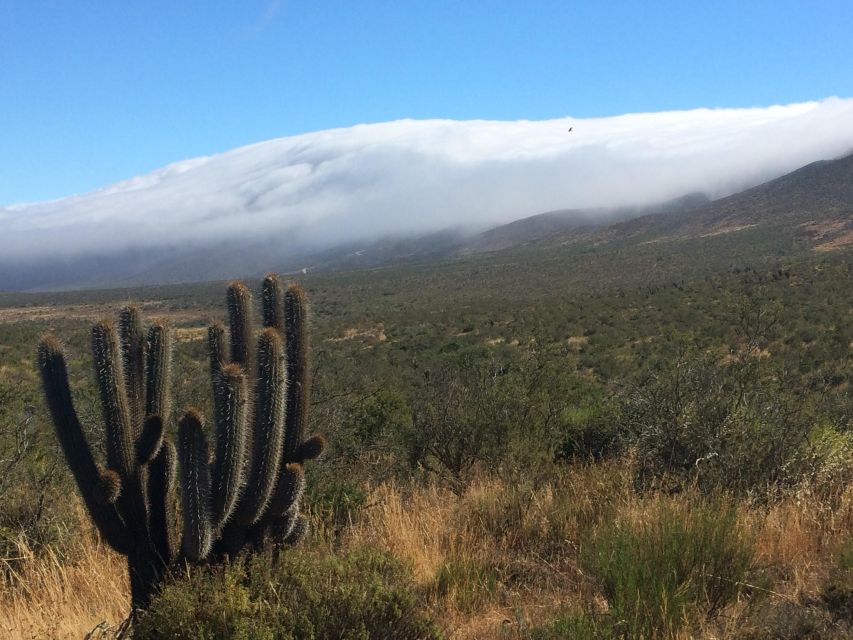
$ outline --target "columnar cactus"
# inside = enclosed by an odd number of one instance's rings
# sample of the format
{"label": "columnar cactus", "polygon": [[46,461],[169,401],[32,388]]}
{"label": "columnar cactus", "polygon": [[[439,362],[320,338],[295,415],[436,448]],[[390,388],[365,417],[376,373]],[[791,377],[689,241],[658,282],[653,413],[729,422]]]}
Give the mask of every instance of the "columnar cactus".
{"label": "columnar cactus", "polygon": [[[57,435],[90,516],[106,543],[128,558],[134,608],[145,607],[172,565],[183,562],[219,561],[241,550],[270,540],[280,543],[295,543],[305,535],[308,525],[298,508],[304,485],[303,462],[319,456],[326,442],[319,434],[304,440],[310,389],[306,297],[296,284],[285,289],[274,273],[263,280],[263,327],[253,348],[250,291],[241,283],[233,283],[228,290],[230,356],[226,351],[225,329],[219,324],[209,327],[208,338],[214,402],[212,458],[201,412],[190,407],[178,421],[177,451],[169,435],[171,345],[167,329],[161,324],[152,325],[144,337],[138,309],[130,306],[121,312],[118,328],[104,320],[92,329],[92,349],[104,420],[106,465],[97,464],[73,405],[63,351],[57,339],[48,335],[39,344],[38,363]],[[179,525],[174,511],[178,476],[183,524]]]}
{"label": "columnar cactus", "polygon": [[293,284],[285,291],[277,275],[267,275],[262,284],[263,327],[252,350],[251,295],[241,282],[229,286],[230,358],[225,353],[224,329],[218,324],[209,329],[209,350],[214,392],[215,456],[212,465],[207,465],[208,446],[199,412],[190,409],[179,424],[179,444],[184,522],[183,553],[191,560],[218,559],[271,538],[279,542],[296,543],[307,531],[306,520],[298,511],[304,483],[303,463],[320,455],[326,442],[319,434],[304,440],[310,374],[307,364],[308,336],[306,325],[307,301],[301,288]]}
{"label": "columnar cactus", "polygon": [[64,355],[60,344],[54,336],[46,336],[39,345],[38,358],[46,398],[61,446],[89,513],[105,541],[118,552],[127,556],[134,604],[145,605],[150,595],[151,585],[159,583],[175,555],[172,509],[176,459],[174,447],[163,435],[163,423],[169,406],[166,388],[171,350],[168,333],[162,324],[154,324],[143,339],[138,309],[129,306],[121,312],[118,332],[111,322],[101,321],[92,328],[92,350],[97,384],[101,401],[106,442],[106,466],[96,463],[73,405]]}

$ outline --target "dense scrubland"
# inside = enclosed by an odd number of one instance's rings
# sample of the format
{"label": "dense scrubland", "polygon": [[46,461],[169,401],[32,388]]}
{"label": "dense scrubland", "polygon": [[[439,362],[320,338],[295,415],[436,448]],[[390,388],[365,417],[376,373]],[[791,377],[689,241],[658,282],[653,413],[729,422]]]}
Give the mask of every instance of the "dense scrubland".
{"label": "dense scrubland", "polygon": [[[305,506],[313,532],[300,546],[239,556],[225,565],[179,569],[133,628],[135,638],[845,638],[853,627],[853,367],[853,253],[799,253],[785,237],[763,228],[677,242],[519,250],[447,263],[299,277],[312,302],[314,392],[310,430],[326,433],[331,444],[323,459],[309,469]],[[150,317],[169,321],[175,334],[174,412],[192,404],[209,413],[212,402],[205,341],[207,323],[224,317],[224,283],[133,290],[0,296],[0,630],[3,637],[115,637],[130,609],[125,564],[94,535],[60,454],[39,388],[34,352],[40,336],[53,331],[65,342],[76,405],[95,443],[103,441],[88,342],[91,322],[133,300]]]}

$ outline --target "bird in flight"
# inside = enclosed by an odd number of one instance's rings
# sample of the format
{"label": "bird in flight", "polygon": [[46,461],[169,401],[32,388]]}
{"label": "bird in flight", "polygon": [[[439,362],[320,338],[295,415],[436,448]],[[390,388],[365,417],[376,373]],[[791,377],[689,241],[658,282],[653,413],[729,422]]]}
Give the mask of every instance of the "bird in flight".
{"label": "bird in flight", "polygon": [[570,127],[568,131],[568,132],[572,132],[573,131],[573,127]]}

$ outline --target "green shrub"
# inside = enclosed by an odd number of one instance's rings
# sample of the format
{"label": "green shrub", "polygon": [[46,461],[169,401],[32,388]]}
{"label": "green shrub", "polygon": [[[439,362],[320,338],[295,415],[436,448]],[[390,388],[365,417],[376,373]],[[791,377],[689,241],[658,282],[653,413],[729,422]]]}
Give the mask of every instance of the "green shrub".
{"label": "green shrub", "polygon": [[359,401],[350,408],[341,432],[335,434],[337,446],[343,456],[352,456],[363,451],[373,449],[384,452],[390,449],[404,451],[403,435],[411,429],[411,412],[404,398],[391,390],[379,389]]}
{"label": "green shrub", "polygon": [[565,424],[564,429],[563,441],[556,453],[557,460],[591,459],[600,460],[615,453],[619,434],[618,425],[619,416],[616,408],[611,403],[600,401],[580,406],[567,408],[564,412],[563,420]]}
{"label": "green shrub", "polygon": [[173,639],[211,640],[220,638],[294,640],[364,640],[377,639],[423,640],[441,637],[417,601],[409,572],[398,561],[386,554],[367,550],[336,556],[320,550],[290,550],[279,555],[268,552],[241,557],[229,566],[199,569],[167,585],[137,625],[134,636],[137,640]]}
{"label": "green shrub", "polygon": [[736,509],[726,502],[706,502],[686,508],[663,500],[643,522],[618,522],[606,525],[598,531],[592,544],[582,552],[582,560],[591,574],[597,579],[609,603],[609,617],[628,638],[668,637],[692,619],[714,614],[737,597],[753,558],[751,543],[736,523]]}
{"label": "green shrub", "polygon": [[531,631],[530,636],[531,640],[606,640],[623,637],[614,626],[609,617],[572,612],[559,617],[549,626],[536,628]]}
{"label": "green shrub", "polygon": [[853,480],[853,431],[841,431],[828,424],[820,424],[812,429],[787,466],[788,474],[794,478],[808,479],[811,492],[824,497],[841,496]]}
{"label": "green shrub", "polygon": [[469,613],[475,610],[492,599],[499,587],[499,576],[495,569],[473,558],[463,558],[453,561],[449,561],[440,566],[429,591],[437,596],[452,596],[456,606],[462,612]]}
{"label": "green shrub", "polygon": [[408,456],[411,464],[448,478],[458,487],[464,486],[475,468],[485,468],[505,479],[515,481],[533,479],[543,471],[549,472],[557,451],[562,444],[570,407],[590,391],[565,365],[565,353],[559,350],[540,350],[530,347],[522,352],[500,359],[469,355],[455,363],[448,361],[436,363],[423,384],[413,388],[411,400],[411,428],[408,440]]}
{"label": "green shrub", "polygon": [[687,352],[674,362],[660,362],[659,368],[622,397],[622,435],[625,448],[635,452],[638,463],[637,485],[642,488],[655,485],[662,479],[693,483],[707,493],[722,489],[744,493],[797,482],[787,470],[807,439],[811,426],[808,402],[798,393],[794,382],[782,379],[780,372],[758,358],[736,356],[730,361],[721,363],[714,355]]}
{"label": "green shrub", "polygon": [[307,486],[305,494],[306,507],[311,513],[319,528],[329,533],[337,534],[356,518],[366,499],[365,491],[357,482],[351,479],[353,473],[350,465],[344,465],[338,460],[332,460],[326,465],[309,468],[309,477],[311,481]]}
{"label": "green shrub", "polygon": [[840,625],[845,622],[848,631],[853,631],[853,539],[847,539],[842,545],[837,554],[837,566],[831,571],[829,583],[824,587],[821,599],[823,605],[834,621]]}

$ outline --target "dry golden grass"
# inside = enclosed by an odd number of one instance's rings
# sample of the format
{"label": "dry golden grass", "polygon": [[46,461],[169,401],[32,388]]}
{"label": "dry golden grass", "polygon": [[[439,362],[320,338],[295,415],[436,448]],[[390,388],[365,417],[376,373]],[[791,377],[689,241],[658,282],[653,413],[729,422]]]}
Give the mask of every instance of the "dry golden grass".
{"label": "dry golden grass", "polygon": [[411,564],[418,584],[429,594],[431,608],[450,639],[489,639],[506,636],[515,637],[520,626],[543,623],[565,607],[576,603],[586,596],[584,577],[574,553],[564,552],[576,548],[580,532],[593,524],[611,505],[599,499],[606,492],[616,501],[622,497],[626,478],[621,469],[600,467],[568,472],[557,482],[530,491],[493,479],[476,479],[461,496],[447,489],[433,486],[411,490],[387,483],[374,489],[368,502],[372,506],[364,511],[345,537],[345,548],[368,546],[387,550]]}
{"label": "dry golden grass", "polygon": [[[451,640],[525,637],[522,628],[548,624],[568,609],[607,609],[607,601],[581,566],[579,550],[592,533],[617,521],[642,523],[655,516],[665,504],[688,516],[697,497],[689,492],[671,496],[656,494],[639,495],[631,490],[628,466],[603,464],[568,469],[550,483],[532,490],[499,480],[480,478],[460,495],[440,486],[414,487],[385,483],[372,489],[367,504],[343,535],[342,551],[368,546],[383,549],[408,562],[434,616]],[[73,565],[63,565],[50,551],[38,557],[22,542],[10,578],[0,591],[0,636],[4,638],[82,638],[100,623],[115,625],[123,619],[129,608],[124,560],[89,538],[82,543]],[[756,567],[771,579],[760,584],[767,602],[797,603],[820,592],[832,570],[839,547],[853,533],[853,487],[829,503],[798,494],[764,507],[744,502],[739,506],[739,525],[755,539]],[[673,638],[734,638],[745,627],[750,612],[745,595],[717,616]]]}
{"label": "dry golden grass", "polygon": [[445,561],[447,552],[446,527],[454,506],[452,495],[449,491],[432,487],[407,495],[393,483],[381,485],[373,491],[369,501],[371,505],[360,520],[348,533],[347,544],[354,547],[368,545],[387,550],[411,563],[417,581],[424,582],[433,578],[439,566]]}
{"label": "dry golden grass", "polygon": [[849,487],[842,494],[828,503],[817,499],[805,492],[761,510],[743,510],[742,520],[756,532],[756,557],[759,563],[774,568],[786,578],[776,586],[784,595],[796,599],[806,596],[813,596],[819,591],[832,567],[835,555],[841,545],[853,536],[853,487]]}
{"label": "dry golden grass", "polygon": [[[8,578],[0,590],[0,636],[12,640],[83,638],[100,624],[104,629],[119,624],[129,613],[129,590],[126,574],[126,566],[122,558],[95,541],[93,537],[85,536],[75,553],[76,561],[72,564],[63,564],[52,549],[36,556],[23,539],[18,544],[15,558],[1,559],[3,572]],[[96,632],[91,637],[110,637]]]}
{"label": "dry golden grass", "polygon": [[[555,482],[531,491],[493,480],[476,480],[462,496],[435,486],[412,491],[387,483],[372,490],[368,508],[349,531],[343,546],[353,548],[365,545],[385,549],[410,563],[420,585],[432,596],[431,607],[450,639],[481,639],[518,636],[521,626],[545,624],[567,608],[606,610],[606,601],[579,564],[577,550],[594,529],[617,521],[641,523],[655,517],[664,503],[688,516],[698,496],[691,494],[640,496],[631,491],[628,470],[615,464],[568,470]],[[795,603],[818,593],[828,578],[840,545],[853,534],[853,487],[832,505],[795,495],[764,508],[744,501],[739,508],[739,526],[755,538],[756,570],[770,570],[774,582],[760,589],[764,598]],[[729,605],[718,617],[675,637],[734,638],[743,628],[749,609],[745,598]],[[494,583],[484,585],[484,575],[494,577]]]}

